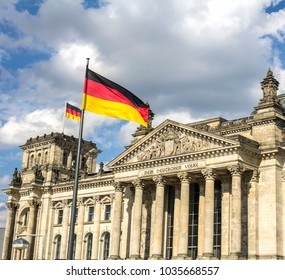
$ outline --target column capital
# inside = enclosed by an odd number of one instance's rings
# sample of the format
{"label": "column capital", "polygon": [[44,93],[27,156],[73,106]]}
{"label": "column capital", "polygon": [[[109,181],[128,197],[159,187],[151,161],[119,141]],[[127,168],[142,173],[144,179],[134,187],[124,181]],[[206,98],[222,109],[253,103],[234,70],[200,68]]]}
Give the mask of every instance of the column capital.
{"label": "column capital", "polygon": [[132,181],[132,185],[137,189],[137,188],[142,189],[144,188],[145,184],[143,180],[141,179],[136,179]]}
{"label": "column capital", "polygon": [[184,182],[186,183],[190,183],[191,181],[191,177],[189,173],[187,172],[179,172],[181,173],[177,173],[177,176],[182,184]]}
{"label": "column capital", "polygon": [[31,200],[28,200],[29,207],[31,208],[35,208],[39,203],[38,201],[34,199],[29,199]]}
{"label": "column capital", "polygon": [[205,180],[215,180],[216,176],[216,173],[214,169],[210,168],[206,168],[206,169],[201,170],[202,175],[204,176]]}
{"label": "column capital", "polygon": [[122,182],[115,182],[114,184],[115,192],[123,192],[124,187],[124,183]]}
{"label": "column capital", "polygon": [[100,203],[100,195],[94,195],[93,199],[94,199],[95,204]]}
{"label": "column capital", "polygon": [[242,174],[245,170],[245,168],[243,164],[239,163],[233,165],[231,165],[227,167],[227,168],[233,177],[234,176],[241,176]]}
{"label": "column capital", "polygon": [[77,199],[77,206],[81,206],[84,205],[84,201],[83,197],[81,197]]}
{"label": "column capital", "polygon": [[160,175],[156,175],[158,176],[155,176],[152,178],[156,185],[158,185],[164,187],[166,183],[166,181],[164,177]]}
{"label": "column capital", "polygon": [[7,202],[6,205],[8,209],[9,210],[13,210],[13,211],[20,206],[19,205],[19,204],[15,202],[11,201],[9,202]]}

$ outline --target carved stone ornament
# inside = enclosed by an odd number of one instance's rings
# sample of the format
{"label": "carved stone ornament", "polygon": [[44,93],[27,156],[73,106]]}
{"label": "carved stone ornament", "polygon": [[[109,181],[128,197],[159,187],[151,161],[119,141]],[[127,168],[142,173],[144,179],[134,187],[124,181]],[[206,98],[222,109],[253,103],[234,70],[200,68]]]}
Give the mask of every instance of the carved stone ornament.
{"label": "carved stone ornament", "polygon": [[232,176],[241,176],[244,171],[245,171],[245,167],[240,163],[236,163],[238,164],[228,166],[228,169]]}
{"label": "carved stone ornament", "polygon": [[204,138],[194,137],[186,134],[186,132],[176,131],[173,127],[168,127],[161,135],[157,137],[149,147],[138,155],[138,160],[148,160],[168,156],[177,155],[199,151],[212,148],[219,146],[219,145],[212,143]]}
{"label": "carved stone ornament", "polygon": [[124,188],[124,184],[121,182],[115,182],[114,184],[115,192],[122,192]]}
{"label": "carved stone ornament", "polygon": [[187,172],[180,172],[182,173],[178,173],[177,175],[180,180],[181,183],[190,183],[191,179],[191,177],[189,173]]}
{"label": "carved stone ornament", "polygon": [[132,181],[133,186],[137,189],[138,188],[143,189],[144,187],[144,181],[140,179],[137,179]]}
{"label": "carved stone ornament", "polygon": [[152,178],[156,185],[158,186],[162,186],[164,187],[166,183],[165,178],[162,176],[159,175],[155,176]]}
{"label": "carved stone ornament", "polygon": [[215,180],[216,176],[216,172],[211,168],[207,168],[202,170],[201,171],[202,174],[206,180]]}

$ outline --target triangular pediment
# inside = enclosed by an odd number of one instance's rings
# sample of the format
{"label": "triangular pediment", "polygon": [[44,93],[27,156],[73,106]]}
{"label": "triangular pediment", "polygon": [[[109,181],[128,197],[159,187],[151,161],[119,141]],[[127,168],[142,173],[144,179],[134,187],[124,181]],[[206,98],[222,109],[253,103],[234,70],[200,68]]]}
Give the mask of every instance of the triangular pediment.
{"label": "triangular pediment", "polygon": [[233,140],[201,130],[169,120],[166,120],[149,134],[139,140],[132,146],[110,162],[108,165],[109,168],[116,167],[122,165],[148,161],[164,158],[187,155],[188,154],[197,153],[239,145],[238,141]]}

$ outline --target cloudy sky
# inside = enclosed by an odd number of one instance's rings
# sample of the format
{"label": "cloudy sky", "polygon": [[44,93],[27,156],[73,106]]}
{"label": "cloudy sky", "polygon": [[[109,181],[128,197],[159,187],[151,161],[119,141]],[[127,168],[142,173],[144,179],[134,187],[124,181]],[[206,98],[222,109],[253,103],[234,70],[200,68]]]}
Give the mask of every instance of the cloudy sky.
{"label": "cloudy sky", "polygon": [[[239,118],[249,115],[261,96],[260,82],[264,77],[269,67],[273,70],[275,77],[280,81],[279,93],[285,93],[285,51],[284,47],[285,29],[285,1],[274,0],[109,0],[0,0],[0,185],[0,189],[7,188],[15,167],[21,168],[21,160],[22,154],[19,145],[24,144],[28,138],[52,132],[62,132],[63,126],[64,102],[67,101],[79,107],[81,103],[86,57],[90,57],[90,68],[95,71],[127,88],[144,101],[148,101],[155,115],[154,126],[167,119],[179,121],[183,123],[220,116],[229,119]],[[137,124],[87,113],[85,117],[84,138],[95,142],[103,152],[97,159],[106,163],[121,152],[130,141]],[[64,132],[71,135],[78,136],[78,122],[66,118]],[[0,227],[4,225],[6,195],[0,191]]]}

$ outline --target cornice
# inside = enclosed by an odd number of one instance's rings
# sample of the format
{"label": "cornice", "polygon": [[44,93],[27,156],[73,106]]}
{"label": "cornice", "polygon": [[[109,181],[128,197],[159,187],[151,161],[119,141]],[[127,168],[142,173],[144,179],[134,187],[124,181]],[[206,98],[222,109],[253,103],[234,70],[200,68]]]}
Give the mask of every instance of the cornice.
{"label": "cornice", "polygon": [[[108,178],[101,178],[104,180],[100,180],[96,181],[96,179],[90,180],[87,182],[79,182],[78,186],[78,190],[84,190],[89,189],[100,188],[104,187],[111,186],[114,184],[114,179],[112,178],[106,179]],[[74,187],[74,182],[66,182],[64,183],[59,183],[58,185],[54,185],[52,189],[53,190],[53,194],[67,192],[72,191]]]}
{"label": "cornice", "polygon": [[176,156],[160,158],[152,160],[144,161],[133,163],[129,163],[114,167],[111,169],[116,173],[125,172],[137,170],[147,169],[155,167],[187,162],[192,161],[200,160],[210,158],[220,157],[225,155],[229,155],[237,153],[240,147],[239,145],[235,145],[237,146],[224,147],[216,149],[203,151],[189,154],[184,154]]}

